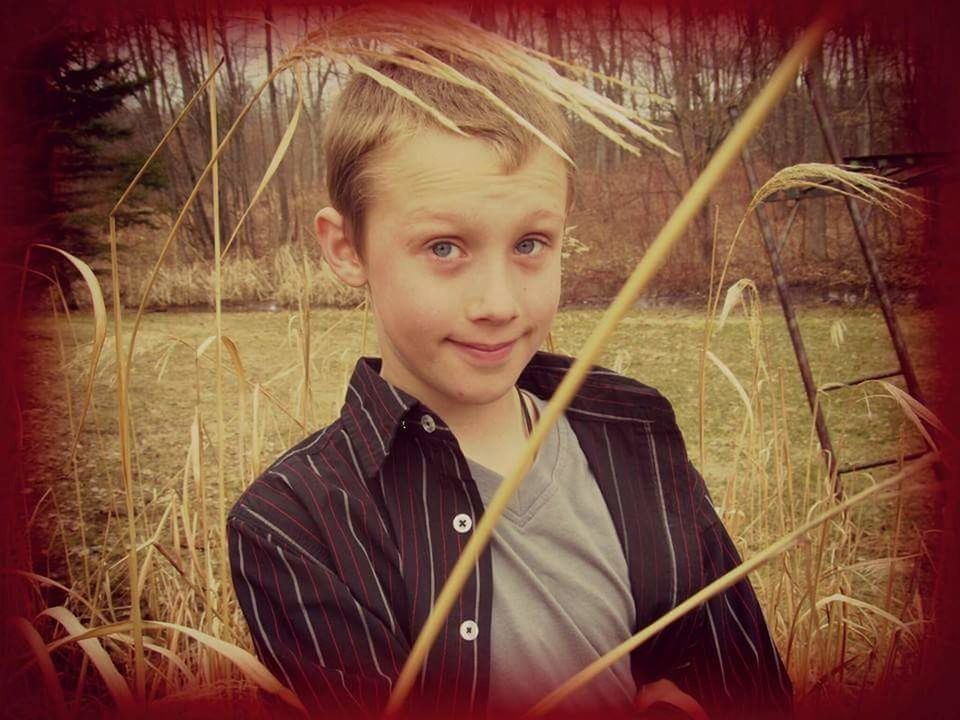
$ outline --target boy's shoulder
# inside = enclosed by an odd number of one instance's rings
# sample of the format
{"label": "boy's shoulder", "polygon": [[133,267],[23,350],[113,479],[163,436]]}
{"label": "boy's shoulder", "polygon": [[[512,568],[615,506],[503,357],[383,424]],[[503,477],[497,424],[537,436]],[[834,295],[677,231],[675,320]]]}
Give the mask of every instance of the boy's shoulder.
{"label": "boy's shoulder", "polygon": [[246,488],[232,506],[228,515],[228,524],[245,526],[249,530],[276,535],[276,528],[284,529],[284,534],[299,536],[308,544],[316,542],[323,533],[317,520],[339,510],[334,509],[347,500],[364,504],[369,498],[364,478],[356,462],[356,452],[345,428],[342,415],[329,425],[308,435],[277,457]]}
{"label": "boy's shoulder", "polygon": [[387,453],[400,420],[416,402],[414,398],[391,387],[379,375],[379,364],[373,358],[360,358],[346,387],[344,402],[339,415],[332,423],[305,437],[274,460],[243,493],[233,506],[231,517],[272,501],[304,506],[313,513],[318,506],[333,501],[339,502],[344,495],[356,499],[367,499],[367,481],[376,474]]}
{"label": "boy's shoulder", "polygon": [[[599,421],[617,419],[646,423],[659,430],[668,431],[676,428],[675,413],[669,400],[655,388],[614,370],[593,364],[568,408],[568,412],[586,420],[593,418]],[[576,360],[572,357],[546,352],[537,352],[521,375],[520,382],[546,400],[552,396],[567,372]]]}
{"label": "boy's shoulder", "polygon": [[233,519],[244,519],[252,513],[260,514],[264,507],[283,507],[287,511],[292,503],[302,503],[308,494],[325,463],[316,461],[330,450],[330,444],[336,439],[342,420],[337,418],[333,423],[310,434],[275,458],[243,491],[230,510],[229,517]]}

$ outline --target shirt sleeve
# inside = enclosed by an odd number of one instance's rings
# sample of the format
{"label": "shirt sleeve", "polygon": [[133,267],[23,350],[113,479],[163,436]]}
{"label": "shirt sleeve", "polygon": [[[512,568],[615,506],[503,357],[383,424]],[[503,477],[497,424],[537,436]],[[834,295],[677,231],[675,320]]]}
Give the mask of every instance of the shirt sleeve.
{"label": "shirt sleeve", "polygon": [[[751,583],[745,579],[700,606],[694,613],[697,631],[690,635],[690,642],[670,679],[700,702],[710,718],[784,718],[792,715],[792,685],[771,636]],[[713,507],[702,478],[692,465],[688,466],[699,495],[698,532],[704,572],[704,586],[741,564],[742,560],[733,542]]]}
{"label": "shirt sleeve", "polygon": [[321,558],[235,516],[228,521],[228,540],[232,577],[238,601],[249,626],[258,656],[277,677],[297,694],[312,717],[338,718],[379,717],[386,704],[394,681],[410,649],[406,640],[352,594],[347,586]]}

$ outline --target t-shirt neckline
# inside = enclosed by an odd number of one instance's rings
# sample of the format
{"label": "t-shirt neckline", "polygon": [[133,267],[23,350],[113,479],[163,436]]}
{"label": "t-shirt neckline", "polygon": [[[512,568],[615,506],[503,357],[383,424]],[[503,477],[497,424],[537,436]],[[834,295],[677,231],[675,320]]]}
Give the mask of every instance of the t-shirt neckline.
{"label": "t-shirt neckline", "polygon": [[[560,417],[560,421],[553,427],[539,450],[533,464],[522,481],[516,493],[504,510],[504,517],[521,527],[531,520],[547,500],[551,497],[557,486],[558,466],[566,440],[565,433],[560,432],[560,424],[565,419]],[[505,477],[480,463],[467,457],[468,466],[483,500],[487,505]],[[531,398],[540,415],[547,402],[525,389],[524,394]]]}

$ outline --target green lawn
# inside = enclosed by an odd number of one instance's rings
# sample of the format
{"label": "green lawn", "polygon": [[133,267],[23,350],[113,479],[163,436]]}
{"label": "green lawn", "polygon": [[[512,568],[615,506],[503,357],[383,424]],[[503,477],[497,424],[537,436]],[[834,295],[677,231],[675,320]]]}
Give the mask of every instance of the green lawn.
{"label": "green lawn", "polygon": [[[225,313],[224,332],[236,342],[248,381],[260,383],[277,400],[275,405],[261,395],[259,403],[263,437],[259,463],[260,468],[295,441],[336,416],[345,382],[361,347],[362,314],[336,310],[311,311],[311,410],[304,430],[277,406],[302,419],[302,340],[294,313]],[[139,333],[131,376],[130,391],[139,473],[146,492],[180,484],[197,401],[206,438],[213,441],[217,433],[214,375],[210,361],[197,362],[194,348],[213,332],[213,313],[171,312],[147,314]],[[600,361],[659,389],[673,403],[692,458],[699,464],[698,374],[703,333],[703,311],[668,307],[634,311],[620,325]],[[30,455],[36,467],[35,494],[55,478],[56,499],[67,518],[75,502],[66,456],[69,437],[63,376],[59,371],[54,320],[43,317],[32,322],[28,336],[35,379],[25,390],[24,404]],[[817,383],[841,380],[894,367],[894,358],[879,311],[827,307],[800,309],[800,320]],[[824,401],[837,450],[843,461],[862,461],[896,453],[902,436],[908,449],[918,447],[918,437],[891,400],[874,383],[827,395]],[[120,491],[116,477],[116,406],[112,327],[95,385],[95,406],[85,425],[78,462],[87,493],[105,498]],[[735,467],[738,440],[744,420],[744,406],[735,388],[712,363],[706,364],[705,461],[701,469],[716,496]],[[805,465],[812,421],[781,314],[771,307],[761,315],[768,375],[774,383],[782,377],[792,462]],[[938,318],[931,310],[901,312],[901,322],[928,399],[936,409],[938,378],[935,351],[931,344]],[[744,385],[749,386],[754,365],[747,321],[736,310],[710,347]],[[593,308],[561,311],[555,323],[557,349],[574,355],[603,313]],[[236,378],[225,372],[225,413],[228,441],[226,476],[232,493],[241,488],[235,455],[239,411]],[[89,362],[88,344],[68,368],[75,416]],[[78,340],[88,342],[93,330],[91,315],[73,317]],[[831,327],[840,322],[846,327],[839,346],[831,341]],[[203,459],[214,473],[215,448],[206,443]],[[249,427],[252,409],[250,391],[245,396],[245,421]],[[367,337],[367,353],[376,353],[371,321]],[[60,321],[67,348],[74,342],[65,323]],[[204,358],[213,358],[214,345],[208,346]]]}
{"label": "green lawn", "polygon": [[[704,319],[704,311],[669,308],[633,312],[622,322],[604,354],[602,364],[616,365],[619,359],[628,374],[659,389],[672,402],[692,456],[698,460],[698,378]],[[879,310],[824,307],[799,309],[799,321],[817,385],[851,379],[896,367],[896,360]],[[859,387],[825,394],[823,401],[836,450],[844,463],[869,460],[895,452],[903,420],[891,399],[864,400],[883,391],[874,382]],[[787,331],[778,307],[763,311],[762,328],[767,353],[767,374],[777,382],[782,374],[787,416],[796,457],[804,457],[812,419]],[[720,474],[730,465],[745,408],[733,386],[712,363],[706,365],[705,455],[707,476]],[[931,345],[938,321],[933,312],[914,311],[901,313],[900,322],[927,398],[936,400],[939,385],[934,349]],[[747,321],[735,312],[711,342],[711,349],[745,386],[749,384],[754,364]],[[587,310],[566,312],[558,319],[559,346],[575,354],[600,314]],[[831,339],[831,328],[839,322],[845,327],[843,340],[836,346]],[[908,441],[914,448],[915,433],[909,433]],[[892,381],[902,386],[902,379]]]}

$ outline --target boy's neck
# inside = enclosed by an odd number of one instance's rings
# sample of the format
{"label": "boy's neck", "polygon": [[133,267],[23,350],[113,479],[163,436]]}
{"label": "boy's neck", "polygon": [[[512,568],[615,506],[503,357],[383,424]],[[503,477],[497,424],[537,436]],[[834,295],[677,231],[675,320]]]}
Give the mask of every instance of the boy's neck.
{"label": "boy's neck", "polygon": [[512,470],[526,441],[526,433],[521,406],[522,401],[516,387],[512,388],[496,401],[485,405],[463,405],[447,408],[446,414],[438,411],[455,436],[464,455],[503,476]]}
{"label": "boy's neck", "polygon": [[[526,431],[520,394],[516,386],[512,386],[502,396],[491,402],[483,404],[469,404],[452,402],[441,397],[424,397],[424,392],[414,393],[419,400],[433,410],[455,435],[464,455],[503,475],[510,471],[513,463],[526,441]],[[411,391],[395,381],[381,370],[381,377],[406,391]]]}

